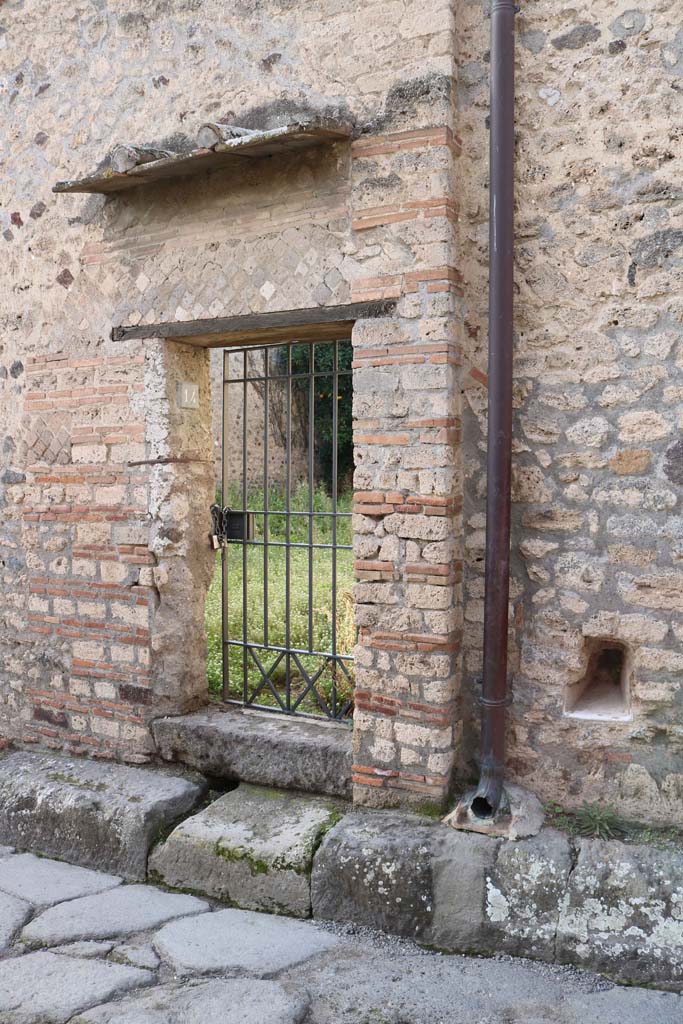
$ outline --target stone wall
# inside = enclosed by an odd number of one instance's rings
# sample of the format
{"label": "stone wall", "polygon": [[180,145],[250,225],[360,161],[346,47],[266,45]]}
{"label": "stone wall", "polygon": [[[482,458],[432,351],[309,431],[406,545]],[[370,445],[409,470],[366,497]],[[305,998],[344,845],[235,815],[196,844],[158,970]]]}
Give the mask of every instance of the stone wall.
{"label": "stone wall", "polygon": [[[663,823],[681,820],[681,736],[683,600],[680,440],[683,379],[681,260],[681,148],[677,114],[683,82],[683,41],[677,4],[661,0],[647,5],[524,3],[518,19],[517,218],[513,578],[514,702],[509,733],[509,769],[513,778],[548,799],[574,806],[586,799],[614,804],[623,815]],[[486,298],[487,4],[471,2],[459,6],[459,130],[463,139],[461,236],[469,359],[483,372],[486,368]],[[485,405],[485,376],[477,373],[464,379],[466,570],[465,622],[466,696],[470,723],[475,724],[476,677],[481,670]],[[628,720],[594,721],[563,716],[566,692],[586,671],[592,637],[622,641],[627,652]],[[466,728],[473,754],[476,728]]]}
{"label": "stone wall", "polygon": [[[448,397],[454,381],[454,300],[460,287],[453,255],[452,172],[458,149],[452,129],[453,30],[450,0],[422,4],[377,0],[364,6],[362,20],[351,0],[291,5],[287,0],[235,4],[228,19],[218,1],[163,0],[132,12],[116,2],[41,5],[23,0],[2,7],[3,199],[3,247],[12,288],[2,299],[4,379],[3,460],[2,730],[7,738],[141,759],[151,752],[145,723],[156,714],[186,709],[201,699],[202,651],[198,633],[208,562],[206,509],[210,495],[210,415],[205,404],[187,419],[174,403],[173,386],[186,373],[204,389],[206,363],[164,341],[112,343],[111,327],[324,306],[383,296],[400,298],[400,316],[387,333],[372,323],[358,324],[360,397],[404,363],[403,397],[370,414],[359,406],[359,616],[364,617],[359,662],[359,791],[395,799],[396,786],[443,797],[450,783],[456,677],[457,584],[446,550],[422,551],[432,536],[443,544],[455,533],[456,441]],[[187,147],[202,121],[222,119],[260,128],[318,112],[351,120],[356,141],[129,192],[113,198],[51,195],[52,182],[92,171],[115,141]],[[119,673],[117,594],[93,606],[103,584],[124,588],[133,657]],[[411,603],[412,636],[399,653],[391,649],[389,609],[405,595]],[[380,537],[391,535],[380,562],[396,579],[377,588],[369,532]],[[384,673],[399,655],[406,660],[404,681],[383,704]],[[411,380],[410,364],[425,371],[425,387]],[[62,622],[61,599],[77,601]],[[439,684],[420,676],[433,665]]]}
{"label": "stone wall", "polygon": [[[437,802],[475,774],[482,615],[486,380],[488,5],[478,0],[370,0],[360,13],[353,0],[240,0],[226,8],[216,0],[154,0],[137,11],[119,0],[9,1],[0,8],[1,231],[7,286],[0,298],[1,347],[0,544],[0,733],[9,739],[138,759],[151,756],[148,719],[204,701],[202,607],[211,560],[205,545],[213,483],[207,354],[162,340],[113,343],[111,328],[389,299],[396,302],[395,315],[355,326],[357,694],[355,725],[355,797],[359,803]],[[629,817],[680,823],[683,588],[681,537],[681,304],[680,141],[676,113],[683,75],[683,47],[674,0],[658,0],[647,9],[529,0],[518,17],[516,402],[511,665],[515,697],[509,729],[509,774],[548,800],[613,802]],[[315,112],[351,121],[354,140],[111,196],[53,196],[52,183],[93,170],[116,141],[188,147],[204,119],[270,127]],[[601,641],[622,644],[625,698],[619,715],[598,719],[566,715]],[[173,391],[180,378],[200,383],[200,409],[179,410]]]}

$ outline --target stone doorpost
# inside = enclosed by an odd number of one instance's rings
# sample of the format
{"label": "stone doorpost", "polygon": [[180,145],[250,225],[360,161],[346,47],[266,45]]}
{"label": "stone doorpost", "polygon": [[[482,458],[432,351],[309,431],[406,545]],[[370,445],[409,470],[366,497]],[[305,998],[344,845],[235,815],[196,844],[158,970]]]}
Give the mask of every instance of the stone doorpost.
{"label": "stone doorpost", "polygon": [[356,710],[354,724],[354,801],[364,805],[389,806],[404,802],[441,807],[447,799],[460,731],[456,709],[460,667],[461,611],[459,359],[454,314],[457,284],[451,271],[406,275],[398,319],[360,321],[354,329],[354,401],[356,460],[354,522],[357,583],[355,593],[359,640],[356,652]]}
{"label": "stone doorpost", "polygon": [[[183,713],[207,702],[205,600],[215,561],[207,539],[210,532],[210,508],[215,496],[211,425],[210,350],[164,340],[146,341],[145,387],[143,396],[146,428],[148,476],[148,502],[150,522],[148,546],[152,564],[141,572],[141,578],[155,590],[150,626],[150,681],[154,714]],[[196,386],[196,401],[193,393],[181,395],[182,385]]]}

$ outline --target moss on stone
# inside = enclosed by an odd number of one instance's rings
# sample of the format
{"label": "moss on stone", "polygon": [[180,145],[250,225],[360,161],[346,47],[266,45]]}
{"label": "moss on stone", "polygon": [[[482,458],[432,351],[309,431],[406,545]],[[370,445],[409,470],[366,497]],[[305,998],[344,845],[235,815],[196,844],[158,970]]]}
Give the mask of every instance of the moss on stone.
{"label": "moss on stone", "polygon": [[248,865],[252,876],[263,875],[269,875],[271,867],[267,862],[256,857],[253,852],[242,847],[232,848],[222,847],[218,841],[214,846],[214,852],[216,856],[226,861],[235,863],[244,862]]}
{"label": "moss on stone", "polygon": [[320,835],[321,839],[342,820],[344,813],[336,808],[330,810],[327,822],[321,827]]}
{"label": "moss on stone", "polygon": [[50,772],[46,775],[50,781],[64,783],[82,789],[98,792],[106,792],[108,788],[105,782],[95,783],[91,783],[78,778],[74,776],[58,772]]}
{"label": "moss on stone", "polygon": [[444,802],[422,802],[424,803],[411,804],[410,809],[412,812],[421,816],[439,820],[443,817],[446,812],[446,807]]}

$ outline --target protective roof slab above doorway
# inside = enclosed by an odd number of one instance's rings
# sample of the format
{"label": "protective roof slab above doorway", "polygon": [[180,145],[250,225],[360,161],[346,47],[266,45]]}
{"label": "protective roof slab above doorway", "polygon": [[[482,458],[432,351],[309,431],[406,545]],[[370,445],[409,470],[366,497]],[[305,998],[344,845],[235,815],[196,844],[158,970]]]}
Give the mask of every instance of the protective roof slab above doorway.
{"label": "protective roof slab above doorway", "polygon": [[261,340],[267,334],[270,340],[290,340],[294,335],[298,341],[332,339],[339,336],[340,330],[351,327],[356,320],[388,316],[396,310],[395,300],[380,300],[334,306],[317,307],[276,312],[248,314],[230,317],[114,327],[111,336],[114,341],[151,338],[163,338],[201,347],[223,347],[234,344],[245,344]]}
{"label": "protective roof slab above doorway", "polygon": [[[54,193],[113,193],[155,182],[229,167],[243,158],[251,159],[260,158],[341,141],[351,137],[352,125],[327,118],[315,118],[261,131],[245,131],[232,137],[226,132],[223,141],[217,141],[221,133],[216,134],[217,142],[209,148],[205,146],[186,152],[172,153],[163,157],[138,163],[126,171],[115,171],[108,160],[95,172],[77,179],[57,182],[53,187]],[[146,147],[130,147],[141,154]],[[206,138],[206,132],[201,131],[200,138]],[[229,129],[228,125],[215,127]]]}

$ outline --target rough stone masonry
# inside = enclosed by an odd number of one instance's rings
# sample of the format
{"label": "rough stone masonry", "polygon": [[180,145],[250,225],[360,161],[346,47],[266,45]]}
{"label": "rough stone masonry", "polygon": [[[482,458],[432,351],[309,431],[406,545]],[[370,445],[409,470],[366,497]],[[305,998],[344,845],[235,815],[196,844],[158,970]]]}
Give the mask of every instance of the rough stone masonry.
{"label": "rough stone masonry", "polygon": [[[0,9],[1,229],[6,285],[0,298],[0,461],[0,733],[8,741],[135,761],[154,758],[150,720],[195,709],[205,703],[203,601],[212,568],[206,538],[213,487],[209,353],[164,339],[112,342],[112,327],[159,324],[386,299],[396,303],[392,316],[355,322],[354,351],[356,615],[357,621],[354,797],[359,804],[441,803],[474,772],[481,627],[486,384],[487,4],[474,0],[371,0],[359,11],[353,0],[237,0],[153,0],[141,9],[117,0],[7,0]],[[681,266],[683,250],[680,131],[676,114],[683,82],[683,36],[674,0],[642,6],[527,0],[518,17],[516,441],[510,777],[570,807],[594,798],[642,821],[683,824],[680,718],[683,622]],[[204,120],[267,128],[319,113],[352,123],[352,140],[106,196],[54,196],[53,183],[92,172],[117,142],[187,150]],[[571,702],[605,643],[620,651],[622,707],[616,715],[571,715]],[[189,378],[199,384],[199,409],[178,409],[175,384]]]}

